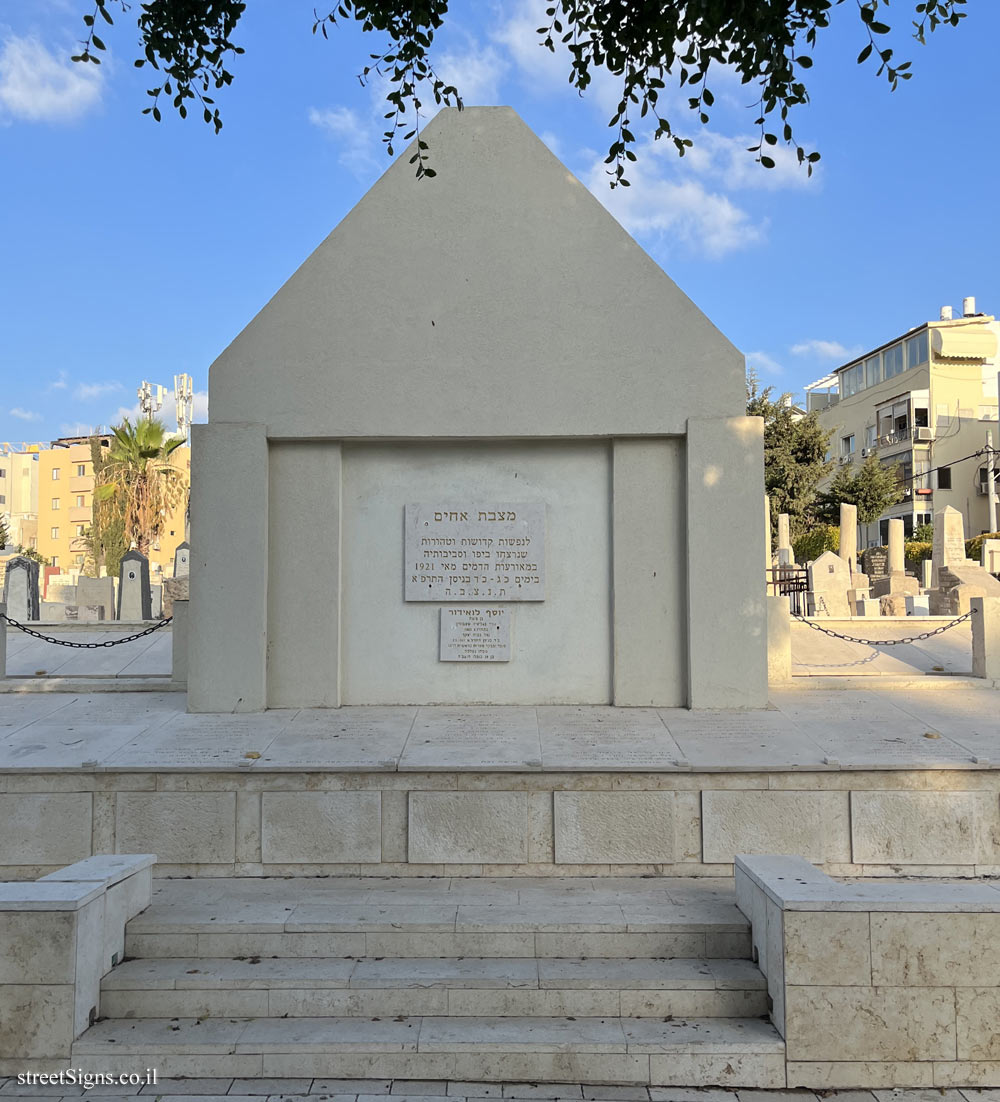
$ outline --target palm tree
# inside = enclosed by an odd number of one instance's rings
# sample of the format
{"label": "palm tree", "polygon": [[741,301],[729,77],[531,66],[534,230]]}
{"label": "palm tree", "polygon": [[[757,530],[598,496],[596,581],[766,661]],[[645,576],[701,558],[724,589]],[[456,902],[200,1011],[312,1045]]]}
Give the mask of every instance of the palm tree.
{"label": "palm tree", "polygon": [[170,464],[169,457],[183,442],[183,438],[168,438],[164,425],[155,419],[142,419],[133,426],[127,417],[121,425],[112,428],[113,438],[101,470],[97,474],[94,494],[96,502],[112,502],[124,525],[125,546],[135,546],[143,555],[148,555],[151,543],[163,532],[165,512],[179,502],[185,490],[182,473]]}

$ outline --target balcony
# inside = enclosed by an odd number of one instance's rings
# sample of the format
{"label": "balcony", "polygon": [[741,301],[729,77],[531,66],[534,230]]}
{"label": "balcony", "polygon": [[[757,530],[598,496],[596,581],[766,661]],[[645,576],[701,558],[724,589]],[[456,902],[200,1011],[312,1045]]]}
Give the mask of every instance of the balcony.
{"label": "balcony", "polygon": [[92,492],[94,487],[94,479],[92,475],[82,476],[73,475],[69,480],[69,493],[75,493]]}
{"label": "balcony", "polygon": [[72,523],[83,523],[88,525],[92,523],[92,506],[73,506],[68,510],[69,520]]}

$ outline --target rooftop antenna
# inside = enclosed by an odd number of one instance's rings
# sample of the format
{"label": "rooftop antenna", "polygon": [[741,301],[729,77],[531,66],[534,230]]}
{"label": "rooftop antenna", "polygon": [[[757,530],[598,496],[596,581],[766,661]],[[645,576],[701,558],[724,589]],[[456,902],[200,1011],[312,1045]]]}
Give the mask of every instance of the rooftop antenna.
{"label": "rooftop antenna", "polygon": [[174,391],[176,410],[177,431],[185,437],[186,441],[190,444],[190,429],[193,413],[193,378],[186,373],[174,376]]}
{"label": "rooftop antenna", "polygon": [[141,413],[151,420],[158,411],[162,408],[166,392],[165,388],[158,384],[151,384],[147,381],[143,381],[137,391]]}

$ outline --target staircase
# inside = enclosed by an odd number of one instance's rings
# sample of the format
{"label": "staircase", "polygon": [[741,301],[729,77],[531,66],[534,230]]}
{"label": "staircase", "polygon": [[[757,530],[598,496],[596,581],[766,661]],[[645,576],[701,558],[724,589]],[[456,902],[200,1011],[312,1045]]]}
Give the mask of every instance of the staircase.
{"label": "staircase", "polygon": [[100,1018],[74,1045],[73,1064],[84,1068],[144,1071],[155,1067],[161,1076],[384,1078],[784,1087],[784,1044],[768,1021],[765,979],[750,960],[749,925],[733,903],[732,880],[600,879],[375,878],[182,880],[157,882],[151,906],[127,925],[126,960],[103,979]]}

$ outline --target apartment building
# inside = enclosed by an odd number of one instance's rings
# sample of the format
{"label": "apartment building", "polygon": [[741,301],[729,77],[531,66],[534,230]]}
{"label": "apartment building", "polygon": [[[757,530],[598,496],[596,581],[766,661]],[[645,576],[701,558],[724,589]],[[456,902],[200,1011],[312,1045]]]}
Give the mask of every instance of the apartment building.
{"label": "apartment building", "polygon": [[987,463],[974,455],[986,447],[988,431],[992,431],[994,445],[999,447],[997,374],[1000,327],[994,316],[976,313],[975,299],[966,298],[961,317],[954,317],[951,307],[942,308],[940,317],[896,336],[806,387],[809,410],[818,410],[821,426],[832,431],[831,456],[840,466],[860,463],[873,452],[885,466],[900,465],[905,495],[900,503],[886,511],[877,523],[862,527],[863,544],[886,544],[889,518],[901,518],[908,536],[918,525],[932,522],[934,512],[950,505],[963,513],[967,537],[988,530]]}
{"label": "apartment building", "polygon": [[37,547],[38,458],[42,444],[19,444],[1,443],[0,448],[0,511],[7,528],[10,546]]}
{"label": "apartment building", "polygon": [[[40,452],[38,458],[38,551],[62,573],[75,576],[83,572],[87,555],[85,534],[92,524],[93,512],[94,474],[89,437],[69,437],[53,441],[51,447]],[[171,577],[173,558],[177,547],[185,538],[185,500],[167,513],[163,534],[149,550],[151,581],[156,585],[163,576]],[[171,462],[182,474],[186,484],[190,485],[190,448],[183,445],[172,454]],[[101,446],[110,447],[111,436],[100,436]]]}

